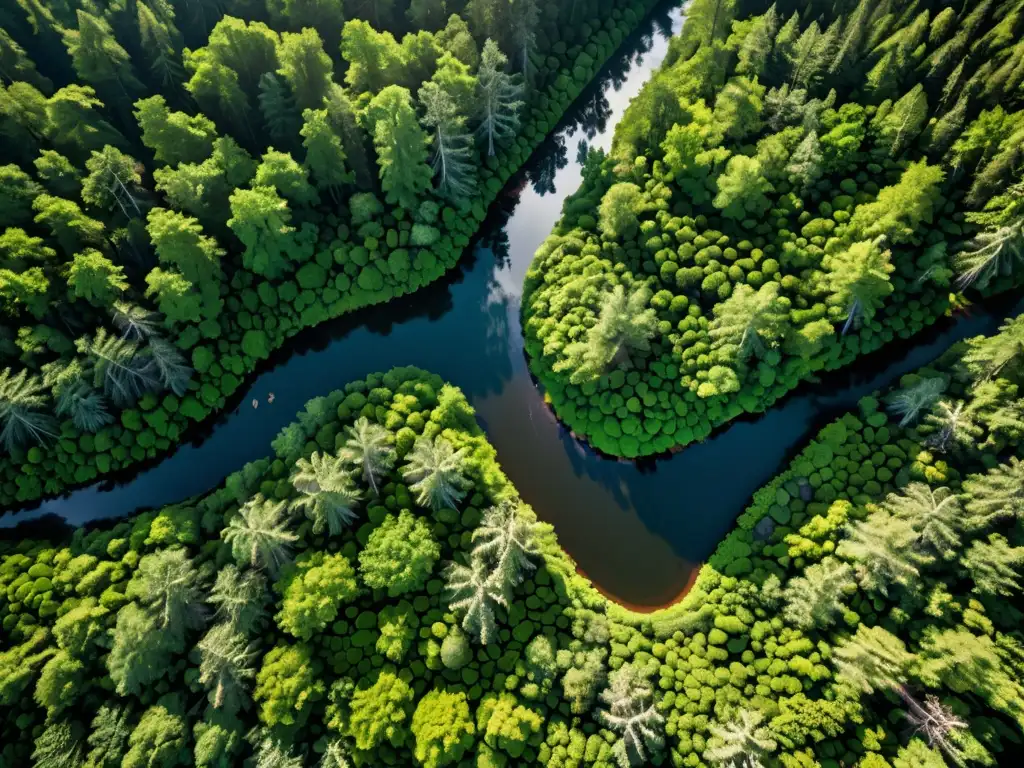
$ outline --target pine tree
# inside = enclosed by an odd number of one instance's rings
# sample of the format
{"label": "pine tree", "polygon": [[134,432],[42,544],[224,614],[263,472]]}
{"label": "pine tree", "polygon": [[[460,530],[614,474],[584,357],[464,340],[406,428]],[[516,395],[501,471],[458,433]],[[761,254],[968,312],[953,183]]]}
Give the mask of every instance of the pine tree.
{"label": "pine tree", "polygon": [[783,615],[786,622],[804,630],[815,628],[822,629],[831,625],[844,610],[842,598],[848,587],[854,584],[852,567],[832,557],[827,557],[819,563],[807,566],[802,575],[789,581],[783,593],[784,604]]}
{"label": "pine tree", "polygon": [[927,98],[922,84],[918,84],[895,103],[891,110],[879,121],[873,124],[880,144],[886,148],[891,157],[900,157],[906,148],[920,135],[928,120],[928,107]]}
{"label": "pine tree", "polygon": [[417,505],[436,511],[447,508],[454,509],[472,486],[471,481],[463,475],[466,459],[469,452],[467,447],[457,449],[446,439],[438,435],[432,439],[420,435],[416,440],[412,449],[405,457],[405,464],[401,469],[403,478],[409,485],[410,490],[416,493]]}
{"label": "pine tree", "polygon": [[495,156],[495,144],[509,141],[514,137],[520,126],[519,113],[523,106],[522,96],[523,88],[514,78],[506,73],[507,57],[503,54],[495,41],[488,39],[485,43],[481,56],[479,69],[477,74],[479,110],[477,116],[479,123],[477,135],[486,138],[488,156]]}
{"label": "pine tree", "polygon": [[399,205],[409,211],[416,208],[425,192],[429,189],[433,172],[427,163],[429,138],[420,126],[408,90],[399,86],[391,85],[380,91],[369,104],[368,113],[377,154],[381,181],[389,203]]}
{"label": "pine tree", "polygon": [[205,114],[214,118],[222,130],[228,130],[241,136],[248,136],[255,144],[255,139],[250,123],[252,104],[249,97],[240,85],[238,73],[223,63],[207,49],[186,50],[184,60],[185,66],[190,76],[185,86]]}
{"label": "pine tree", "polygon": [[967,403],[960,400],[941,399],[935,404],[930,412],[926,415],[920,428],[921,433],[928,436],[928,442],[942,453],[959,447],[972,448],[983,431],[977,422],[977,415],[974,401]]}
{"label": "pine tree", "polygon": [[488,564],[498,583],[508,588],[520,584],[526,573],[533,571],[537,567],[529,558],[541,556],[540,550],[536,541],[537,523],[529,518],[523,511],[520,503],[512,500],[505,500],[485,510],[482,520],[473,532],[473,557]]}
{"label": "pine tree", "polygon": [[825,275],[832,305],[839,308],[845,308],[846,320],[843,329],[844,334],[852,327],[865,320],[870,320],[880,308],[884,298],[894,291],[889,275],[895,270],[890,260],[890,250],[882,251],[876,242],[862,241],[852,245],[844,251],[827,257],[824,263],[828,271]]}
{"label": "pine tree", "polygon": [[378,93],[400,80],[404,66],[402,49],[389,31],[378,32],[366,21],[359,19],[352,19],[346,22],[342,33],[341,50],[342,56],[350,64],[345,76],[346,82],[355,94],[363,92]]}
{"label": "pine tree", "polygon": [[1024,547],[1011,547],[1006,538],[998,534],[991,534],[985,541],[975,541],[967,550],[962,560],[962,564],[967,570],[975,584],[975,591],[984,596],[993,597],[999,596],[1012,597],[1019,594],[1021,587],[1020,575],[1024,564]]}
{"label": "pine tree", "polygon": [[210,703],[214,708],[234,714],[248,702],[247,689],[256,675],[254,663],[258,655],[256,646],[248,641],[247,636],[228,623],[219,623],[209,630],[196,646],[199,653],[199,683],[208,689]]}
{"label": "pine tree", "polygon": [[473,138],[465,126],[466,119],[450,94],[432,81],[423,85],[419,92],[419,98],[425,109],[424,124],[433,129],[433,151],[432,166],[437,179],[437,188],[441,195],[461,205],[468,206],[476,188],[476,165],[472,156]]}
{"label": "pine tree", "polygon": [[345,469],[344,459],[313,451],[309,459],[301,458],[296,461],[291,483],[301,495],[290,503],[292,508],[304,510],[305,514],[313,523],[313,534],[320,534],[326,529],[330,535],[336,536],[356,520],[355,509],[360,501],[360,493],[353,485],[351,477]]}
{"label": "pine tree", "polygon": [[81,175],[78,168],[73,165],[67,157],[53,150],[43,150],[34,162],[38,177],[48,191],[59,197],[76,197],[80,194],[81,186]]}
{"label": "pine tree", "polygon": [[361,417],[346,429],[348,437],[338,456],[346,464],[358,469],[364,482],[369,486],[374,496],[379,496],[379,481],[394,465],[396,454],[390,443],[391,437],[389,431],[377,424],[372,423],[365,417]]}
{"label": "pine tree", "polygon": [[909,483],[900,493],[890,493],[879,507],[892,516],[909,522],[917,535],[916,546],[925,553],[947,560],[954,558],[959,550],[965,522],[959,500],[951,490],[945,487],[933,489],[922,482]]}
{"label": "pine tree", "polygon": [[277,50],[280,63],[278,73],[288,83],[297,111],[322,108],[333,79],[333,62],[323,49],[323,43],[316,30],[308,27],[299,32],[293,33],[285,32],[281,37],[281,43]]}
{"label": "pine tree", "polygon": [[114,418],[109,412],[105,398],[85,381],[80,361],[76,359],[64,364],[58,360],[44,367],[44,384],[51,389],[56,405],[55,414],[59,417],[69,417],[78,429],[91,433],[96,433],[105,426],[113,422]]}
{"label": "pine tree", "polygon": [[945,377],[935,376],[921,379],[911,386],[901,390],[893,396],[889,404],[888,409],[895,414],[902,417],[899,423],[899,427],[905,427],[916,422],[922,414],[931,410],[934,405],[945,391],[948,385]]}
{"label": "pine tree", "polygon": [[141,341],[159,333],[161,326],[160,318],[158,314],[144,308],[125,302],[115,302],[113,306],[112,321],[114,325],[122,334],[122,338],[129,341]]}
{"label": "pine tree", "polygon": [[67,257],[71,257],[84,248],[91,245],[99,246],[103,244],[104,228],[102,223],[84,214],[76,203],[72,201],[43,194],[36,198],[32,205],[36,212],[35,223],[47,228]]}
{"label": "pine tree", "polygon": [[483,645],[489,644],[496,636],[495,606],[508,607],[508,600],[503,590],[480,561],[474,560],[469,567],[455,562],[449,563],[445,570],[445,586],[449,611],[456,613],[464,613],[461,624],[464,631],[475,638]]}
{"label": "pine tree", "polygon": [[154,368],[164,389],[169,390],[179,397],[183,397],[188,389],[193,370],[185,361],[184,357],[178,347],[168,340],[154,336],[149,339],[147,349]]}
{"label": "pine tree", "polygon": [[1016,457],[1010,457],[1006,463],[1000,464],[983,474],[972,475],[964,481],[964,490],[967,495],[966,508],[972,519],[974,528],[985,528],[993,521],[1002,517],[1014,517],[1024,520],[1024,462]]}
{"label": "pine tree", "polygon": [[[96,91],[91,87],[72,84],[57,91],[46,102],[46,135],[57,149],[80,163],[92,151],[100,150],[108,144],[125,148],[127,143],[123,136],[101,116],[100,111],[105,104],[96,97]],[[13,85],[8,93],[14,90]]]}
{"label": "pine tree", "polygon": [[715,305],[714,318],[709,325],[708,333],[712,341],[711,349],[721,360],[743,364],[753,357],[762,358],[769,349],[776,347],[783,336],[788,319],[789,301],[779,295],[779,284],[770,281],[756,290],[747,285],[740,284],[726,300]]}
{"label": "pine tree", "polygon": [[762,74],[769,60],[772,50],[774,38],[778,31],[779,18],[775,6],[771,5],[767,12],[755,18],[751,29],[745,37],[738,53],[737,74],[755,77]]}
{"label": "pine tree", "polygon": [[235,564],[229,564],[219,570],[207,601],[216,609],[215,617],[221,622],[229,624],[242,634],[247,634],[258,628],[265,613],[266,591],[266,580],[259,572],[251,570],[241,571]]}
{"label": "pine tree", "polygon": [[985,227],[969,241],[962,245],[956,259],[956,268],[959,273],[958,286],[963,289],[976,284],[978,288],[985,289],[992,280],[1000,277],[1012,275],[1024,265],[1024,182],[1012,186],[1003,194],[990,200],[983,214],[968,214],[968,221],[981,224]]}
{"label": "pine tree", "polygon": [[285,515],[287,505],[285,501],[271,502],[258,495],[245,503],[228,521],[220,535],[231,547],[233,556],[238,564],[267,570],[272,578],[276,578],[281,569],[291,559],[290,548],[298,537],[288,530],[288,521]]}
{"label": "pine tree", "polygon": [[841,639],[834,647],[833,658],[839,678],[870,695],[876,690],[899,689],[905,682],[914,658],[902,641],[880,626],[869,627],[861,623],[854,636]]}
{"label": "pine tree", "polygon": [[768,727],[762,726],[763,716],[760,711],[748,709],[741,709],[736,712],[734,719],[724,725],[710,724],[711,739],[702,757],[706,760],[720,766],[738,766],[742,768],[748,765],[758,765],[762,759],[768,757],[777,747],[777,741]]}
{"label": "pine tree", "polygon": [[208,158],[212,151],[217,132],[214,123],[204,115],[190,115],[184,112],[172,112],[167,106],[163,96],[156,95],[136,101],[134,115],[142,133],[141,142],[154,153],[154,159],[159,163],[176,166],[182,163],[198,163]]}
{"label": "pine tree", "polygon": [[919,573],[917,566],[918,558],[911,549],[918,536],[910,523],[880,511],[871,514],[867,519],[855,522],[848,526],[846,538],[841,542],[837,551],[839,556],[853,563],[857,571],[859,581],[864,588],[888,595],[890,586],[896,585],[909,589],[917,584]]}
{"label": "pine tree", "polygon": [[287,84],[274,74],[267,71],[260,79],[258,100],[263,120],[272,139],[281,145],[290,146],[301,128],[300,113]]}
{"label": "pine tree", "polygon": [[39,444],[58,437],[59,431],[56,420],[46,412],[41,412],[48,404],[44,385],[38,376],[31,375],[25,368],[15,374],[8,368],[0,373],[0,443],[9,454],[15,450],[29,446]]}
{"label": "pine tree", "polygon": [[82,764],[85,742],[85,732],[79,723],[72,719],[63,719],[59,720],[51,720],[35,740],[32,755],[34,768],[72,768]]}
{"label": "pine tree", "polygon": [[354,174],[347,169],[346,164],[347,157],[340,137],[334,130],[329,122],[327,109],[315,110],[306,109],[303,113],[303,126],[300,133],[305,151],[304,167],[312,174],[318,190],[329,192],[334,200],[338,202],[340,190],[354,181]]}
{"label": "pine tree", "polygon": [[198,572],[194,564],[183,548],[160,550],[141,558],[136,572],[129,583],[126,592],[127,597],[138,601],[148,609],[156,619],[159,630],[177,638],[183,636],[186,630],[200,628],[205,621],[206,615]]}
{"label": "pine tree", "polygon": [[127,748],[128,740],[132,729],[131,724],[132,711],[130,706],[125,705],[103,704],[98,709],[91,723],[88,744],[87,764],[99,768],[112,768],[120,765]]}
{"label": "pine tree", "polygon": [[512,0],[510,5],[512,50],[514,50],[514,64],[524,83],[531,82],[533,74],[532,56],[536,47],[536,30],[538,25],[539,15],[537,0]]}
{"label": "pine tree", "polygon": [[654,335],[657,324],[657,316],[653,308],[647,307],[651,292],[644,285],[627,295],[621,283],[603,297],[597,323],[588,330],[585,340],[571,344],[565,348],[565,359],[554,364],[555,371],[571,369],[570,382],[577,383],[594,379],[613,367],[630,368],[635,366],[633,354],[649,352],[651,339]]}
{"label": "pine tree", "polygon": [[158,18],[156,14],[146,3],[137,3],[137,22],[142,49],[149,60],[151,74],[162,89],[173,92],[181,84],[184,72],[181,60],[181,45],[180,34],[173,24],[173,15],[169,13],[161,13],[162,18]]}
{"label": "pine tree", "polygon": [[665,719],[655,706],[653,685],[635,664],[627,662],[609,675],[609,685],[601,693],[599,698],[603,705],[596,713],[598,721],[611,730],[619,734],[619,739],[613,746],[612,753],[621,768],[628,768],[633,765],[645,763],[652,754],[664,747],[664,727]]}
{"label": "pine tree", "polygon": [[77,29],[65,29],[63,33],[66,46],[76,73],[84,81],[94,86],[100,91],[106,93],[107,100],[113,107],[119,99],[123,101],[122,107],[133,101],[133,96],[143,90],[143,85],[135,76],[130,55],[117,41],[107,21],[84,10],[77,9]]}
{"label": "pine tree", "polygon": [[68,268],[67,277],[69,295],[82,299],[100,309],[110,306],[129,286],[122,267],[116,265],[95,249],[87,249],[74,256]]}
{"label": "pine tree", "polygon": [[151,356],[134,341],[109,335],[105,328],[99,328],[93,337],[83,337],[76,341],[76,349],[89,360],[87,369],[92,379],[92,385],[103,392],[117,406],[123,408],[131,405],[146,392],[160,389],[159,373],[155,370]]}
{"label": "pine tree", "polygon": [[[968,724],[956,716],[951,708],[944,704],[935,695],[928,695],[922,705],[908,695],[902,695],[907,705],[906,720],[913,728],[915,734],[924,737],[930,747],[937,747],[950,757],[955,764],[964,766],[965,760],[957,741],[958,732],[966,729]],[[939,757],[940,765],[945,766],[944,762]]]}

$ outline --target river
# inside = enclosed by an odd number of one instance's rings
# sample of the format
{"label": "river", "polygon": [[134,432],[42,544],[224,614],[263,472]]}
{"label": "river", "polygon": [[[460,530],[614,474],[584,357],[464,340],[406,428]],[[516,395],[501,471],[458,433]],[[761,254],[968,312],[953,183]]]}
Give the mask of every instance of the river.
{"label": "river", "polygon": [[684,17],[678,5],[669,2],[656,9],[592,83],[523,170],[510,183],[456,270],[416,294],[306,330],[264,364],[230,409],[160,462],[0,518],[0,527],[33,521],[33,531],[81,524],[179,501],[214,487],[243,464],[268,454],[270,441],[310,399],[371,373],[403,365],[418,365],[461,387],[474,407],[506,473],[540,518],[553,524],[562,545],[601,591],[625,605],[646,610],[672,602],[686,587],[700,564],[713,550],[751,498],[820,427],[854,405],[859,398],[932,359],[957,338],[995,331],[1009,303],[941,323],[913,339],[866,357],[849,370],[826,375],[781,401],[765,416],[738,420],[704,441],[670,457],[634,463],[603,458],[578,443],[555,421],[527,370],[519,318],[522,281],[535,251],[557,222],[563,200],[580,186],[580,143],[609,149],[614,129],[629,102],[661,62]]}

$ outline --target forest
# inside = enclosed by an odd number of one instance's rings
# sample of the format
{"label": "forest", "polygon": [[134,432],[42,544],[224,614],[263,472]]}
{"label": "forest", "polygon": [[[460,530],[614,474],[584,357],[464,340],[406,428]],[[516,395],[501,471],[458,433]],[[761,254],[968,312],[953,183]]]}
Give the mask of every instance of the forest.
{"label": "forest", "polygon": [[312,401],[273,442],[273,456],[247,465],[205,496],[101,527],[76,529],[68,542],[25,540],[0,544],[0,728],[3,766],[228,766],[464,765],[635,766],[941,768],[947,765],[1007,765],[1019,751],[1024,720],[1024,648],[1020,636],[1024,464],[1014,456],[1024,435],[1024,318],[994,336],[973,338],[821,430],[784,471],[758,493],[680,604],[654,614],[632,614],[594,591],[508,481],[460,390],[423,371],[409,367],[370,377]]}
{"label": "forest", "polygon": [[587,157],[582,188],[564,205],[562,220],[537,254],[524,283],[523,322],[530,363],[559,419],[605,455],[632,457],[658,454],[706,438],[715,428],[744,413],[761,412],[818,371],[836,369],[989,296],[1019,286],[1024,250],[1024,11],[1016,0],[976,2],[735,2],[694,0],[664,63],[620,121],[610,153],[595,150]]}
{"label": "forest", "polygon": [[257,365],[301,329],[420,288],[453,267],[503,186],[646,12],[651,2],[499,0],[382,2],[323,0],[124,0],[70,3],[59,0],[18,0],[0,9],[0,352],[0,506],[32,501],[169,452],[193,426],[223,410]]}

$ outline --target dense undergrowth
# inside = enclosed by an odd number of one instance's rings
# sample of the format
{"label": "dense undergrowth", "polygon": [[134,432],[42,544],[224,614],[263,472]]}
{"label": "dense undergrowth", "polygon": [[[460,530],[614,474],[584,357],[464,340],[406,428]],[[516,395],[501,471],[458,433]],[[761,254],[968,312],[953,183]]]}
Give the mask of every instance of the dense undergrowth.
{"label": "dense undergrowth", "polygon": [[419,369],[394,369],[315,400],[273,441],[274,457],[249,464],[206,497],[135,516],[105,529],[78,530],[68,544],[21,540],[0,549],[0,766],[89,766],[517,765],[596,766],[630,765],[939,768],[948,764],[1005,765],[1019,749],[1024,716],[1020,581],[1024,558],[1024,464],[1014,457],[1024,436],[1024,320],[1016,320],[995,337],[971,339],[821,431],[781,475],[760,491],[679,605],[652,615],[633,614],[609,602],[578,576],[550,530],[516,497],[461,392]]}
{"label": "dense undergrowth", "polygon": [[221,409],[259,363],[302,328],[418,289],[453,267],[503,186],[654,3],[593,0],[544,5],[533,0],[412,1],[398,3],[156,0],[74,4],[20,0],[0,10],[0,148],[0,240],[0,442],[0,505],[9,506],[53,494],[171,450],[187,429]]}
{"label": "dense undergrowth", "polygon": [[618,127],[611,153],[591,152],[581,189],[565,203],[561,222],[536,255],[524,285],[523,322],[530,364],[559,418],[603,453],[629,457],[654,454],[697,441],[740,413],[762,412],[814,372],[844,366],[897,337],[907,338],[966,301],[1019,284],[1024,242],[1024,14],[1016,0],[964,4],[929,0],[910,2],[728,2],[696,0],[662,67],[631,105]]}

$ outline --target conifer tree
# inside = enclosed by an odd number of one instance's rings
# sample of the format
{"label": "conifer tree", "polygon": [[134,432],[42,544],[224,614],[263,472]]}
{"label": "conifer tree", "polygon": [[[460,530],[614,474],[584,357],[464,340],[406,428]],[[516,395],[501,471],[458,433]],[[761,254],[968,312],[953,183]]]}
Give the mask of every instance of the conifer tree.
{"label": "conifer tree", "polygon": [[377,149],[380,177],[388,202],[410,210],[415,209],[429,188],[433,172],[427,163],[429,138],[420,126],[408,90],[399,86],[390,85],[379,92],[370,103],[368,110],[372,115],[373,137]]}
{"label": "conifer tree", "polygon": [[1016,457],[1010,457],[1006,463],[1000,464],[983,474],[972,475],[964,481],[964,491],[968,496],[966,507],[975,528],[987,527],[992,521],[1002,517],[1011,517],[1024,518],[1024,462]]}
{"label": "conifer tree", "polygon": [[654,688],[636,664],[627,662],[609,675],[609,685],[601,693],[599,698],[603,705],[597,712],[597,718],[604,726],[619,734],[619,740],[613,745],[612,753],[621,768],[627,768],[638,763],[642,764],[664,745],[664,716],[658,711],[654,697]]}
{"label": "conifer tree", "polygon": [[847,527],[847,536],[840,544],[836,554],[852,563],[856,569],[859,581],[864,588],[888,595],[890,587],[894,585],[909,589],[916,586],[919,573],[917,565],[920,558],[911,549],[918,536],[909,522],[880,511],[871,514],[867,519],[855,522]]}
{"label": "conifer tree", "polygon": [[787,622],[803,630],[815,628],[822,629],[831,625],[843,610],[842,598],[847,587],[854,584],[852,567],[832,557],[827,557],[819,563],[806,567],[802,575],[789,581],[783,593],[785,603],[783,614]]}
{"label": "conifer tree", "polygon": [[933,489],[923,483],[916,482],[908,484],[900,493],[890,493],[879,507],[894,517],[908,521],[918,536],[915,546],[922,552],[947,560],[954,558],[959,550],[965,522],[960,503],[956,495],[946,487]]}
{"label": "conifer tree", "polygon": [[9,454],[16,449],[42,443],[58,436],[58,426],[55,419],[43,410],[48,404],[43,383],[38,376],[33,376],[24,368],[15,374],[8,368],[0,373],[0,443]]}
{"label": "conifer tree", "polygon": [[485,510],[482,521],[473,532],[473,557],[488,564],[498,583],[508,588],[519,584],[527,573],[537,568],[530,558],[539,556],[540,552],[536,539],[537,523],[528,519],[527,514],[523,512],[520,503],[512,500],[505,500]]}
{"label": "conifer tree", "polygon": [[1019,594],[1021,587],[1021,572],[1024,567],[1024,547],[1011,547],[1004,536],[993,533],[985,540],[975,541],[965,552],[962,561],[975,585],[974,590],[982,595],[990,597],[1002,596],[1009,598]]}
{"label": "conifer tree", "polygon": [[391,437],[389,432],[378,424],[371,423],[366,417],[361,416],[346,430],[348,437],[338,456],[346,464],[358,469],[362,479],[369,487],[374,496],[379,496],[379,481],[394,465],[396,455],[394,449],[390,444]]}
{"label": "conifer tree", "polygon": [[707,760],[718,765],[758,765],[762,759],[768,757],[777,747],[776,739],[768,727],[762,725],[764,717],[760,711],[749,709],[739,709],[733,719],[723,725],[715,724],[709,725],[712,737],[703,756]]}
{"label": "conifer tree", "polygon": [[745,364],[751,357],[762,358],[767,350],[776,346],[783,335],[788,318],[789,301],[779,296],[779,284],[772,282],[763,285],[756,291],[748,285],[739,285],[726,300],[715,305],[714,318],[710,324],[708,333],[712,341],[712,350],[724,361]]}
{"label": "conifer tree", "polygon": [[479,123],[477,134],[486,139],[488,156],[495,156],[495,145],[506,142],[514,137],[519,128],[519,113],[522,108],[522,86],[506,73],[507,57],[503,54],[495,41],[488,39],[485,43],[480,59],[479,70],[477,74],[478,92],[477,97],[479,106],[477,116]]}
{"label": "conifer tree", "polygon": [[914,656],[907,651],[904,642],[881,627],[860,624],[855,635],[840,640],[834,648],[833,657],[839,678],[870,695],[876,690],[897,689],[906,682]]}
{"label": "conifer tree", "polygon": [[463,614],[461,625],[464,631],[483,645],[489,644],[495,638],[496,630],[495,606],[508,607],[508,600],[505,593],[480,561],[474,559],[469,567],[452,561],[445,569],[445,586],[449,610],[454,613]]}
{"label": "conifer tree", "polygon": [[876,242],[862,241],[852,245],[842,252],[826,257],[824,265],[828,270],[826,278],[831,305],[845,312],[844,333],[864,320],[870,320],[880,308],[884,298],[894,291],[889,275],[895,270],[890,260],[890,250],[883,251]]}
{"label": "conifer tree", "polygon": [[437,187],[440,195],[467,207],[476,187],[476,168],[472,155],[473,139],[466,127],[466,119],[451,95],[434,81],[423,84],[419,92],[419,98],[425,109],[424,124],[433,129],[433,153],[432,166],[437,179]]}
{"label": "conifer tree", "polygon": [[345,167],[347,157],[340,137],[330,125],[327,109],[315,110],[306,109],[303,113],[303,126],[300,133],[305,151],[304,166],[312,175],[317,188],[330,194],[335,201],[339,201],[339,192],[345,186],[354,182],[354,174]]}
{"label": "conifer tree", "polygon": [[301,458],[297,460],[290,482],[301,495],[290,503],[293,508],[302,509],[313,524],[313,534],[323,533],[325,527],[331,536],[337,535],[356,520],[355,509],[360,499],[360,493],[353,485],[351,477],[345,469],[344,459],[314,451],[309,459]]}
{"label": "conifer tree", "polygon": [[463,475],[466,458],[469,452],[467,447],[456,449],[445,437],[437,436],[432,439],[420,435],[416,440],[412,449],[406,456],[402,472],[403,477],[409,484],[410,490],[416,493],[417,503],[422,507],[438,511],[445,508],[455,509],[471,487],[471,482]]}
{"label": "conifer tree", "polygon": [[275,578],[285,564],[290,561],[290,546],[297,540],[297,536],[288,530],[288,521],[285,515],[287,501],[271,502],[258,495],[245,503],[228,521],[220,536],[231,546],[232,554],[238,564],[267,570],[271,578]]}

